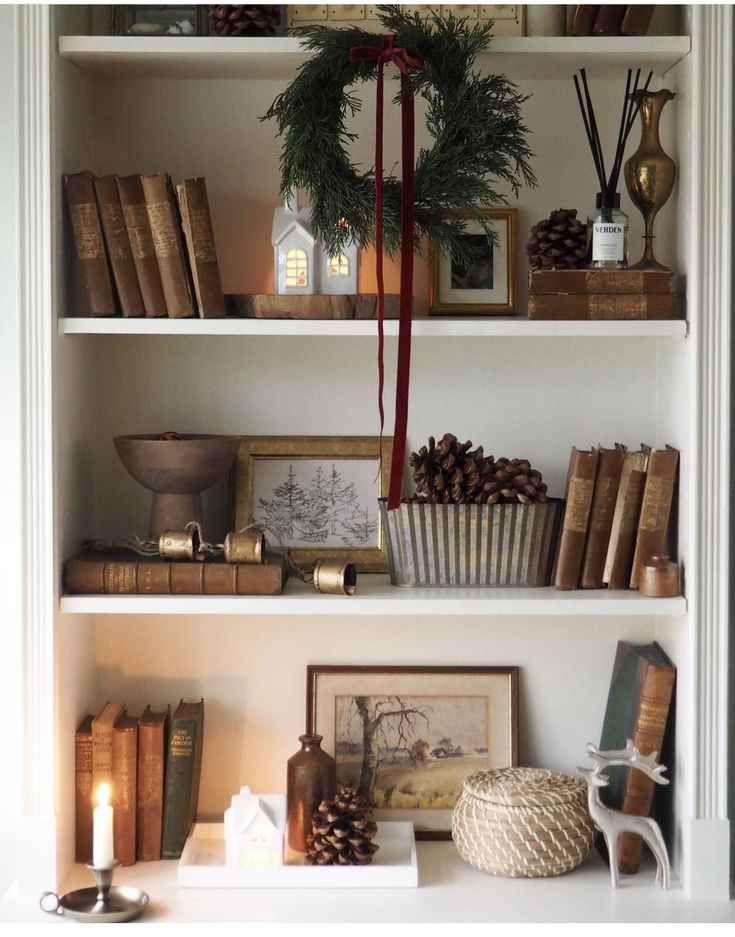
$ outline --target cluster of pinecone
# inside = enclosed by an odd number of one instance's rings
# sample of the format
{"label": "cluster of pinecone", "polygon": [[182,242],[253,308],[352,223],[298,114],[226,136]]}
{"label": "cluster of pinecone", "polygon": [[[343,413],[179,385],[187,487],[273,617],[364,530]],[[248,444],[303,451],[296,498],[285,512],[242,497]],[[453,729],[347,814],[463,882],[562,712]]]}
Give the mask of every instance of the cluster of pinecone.
{"label": "cluster of pinecone", "polygon": [[307,837],[306,858],[311,865],[364,865],[372,863],[373,854],[380,848],[372,842],[377,832],[377,825],[371,818],[371,812],[353,788],[342,788],[334,800],[323,801],[314,815],[312,823],[312,833]]}
{"label": "cluster of pinecone", "polygon": [[405,500],[415,503],[462,503],[487,504],[519,502],[523,504],[547,501],[547,487],[538,471],[533,470],[528,460],[500,458],[496,461],[492,455],[485,455],[482,445],[473,450],[471,441],[459,443],[456,436],[446,433],[438,443],[430,436],[428,445],[409,455],[409,464],[413,470],[413,479],[416,485],[416,494]]}
{"label": "cluster of pinecone", "polygon": [[587,248],[587,225],[577,219],[577,209],[560,209],[552,212],[550,217],[540,221],[531,228],[531,236],[527,244],[531,270],[544,269],[576,269],[586,266]]}
{"label": "cluster of pinecone", "polygon": [[286,9],[281,5],[260,6],[250,5],[215,5],[210,8],[210,19],[212,30],[219,36],[264,35],[274,35],[280,22],[281,12]]}

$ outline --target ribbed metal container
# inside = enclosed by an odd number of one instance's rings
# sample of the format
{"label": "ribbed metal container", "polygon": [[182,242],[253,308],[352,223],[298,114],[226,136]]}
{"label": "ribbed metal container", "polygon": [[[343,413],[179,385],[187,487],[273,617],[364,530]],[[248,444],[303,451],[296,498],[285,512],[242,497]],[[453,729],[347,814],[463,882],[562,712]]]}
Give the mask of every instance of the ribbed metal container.
{"label": "ribbed metal container", "polygon": [[549,585],[556,542],[564,501],[550,498],[546,503],[481,505],[465,504],[448,505],[404,503],[392,511],[387,510],[385,499],[378,499],[386,539],[392,584],[404,586],[500,586],[535,587]]}

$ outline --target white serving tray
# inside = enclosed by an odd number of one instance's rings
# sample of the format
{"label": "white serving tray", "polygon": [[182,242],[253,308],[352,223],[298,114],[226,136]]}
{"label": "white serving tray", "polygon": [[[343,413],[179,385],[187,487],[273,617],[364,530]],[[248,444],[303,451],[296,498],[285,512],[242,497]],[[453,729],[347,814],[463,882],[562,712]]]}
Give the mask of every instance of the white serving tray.
{"label": "white serving tray", "polygon": [[226,865],[223,823],[196,823],[188,838],[178,865],[177,880],[178,887],[194,888],[389,888],[418,886],[418,868],[413,826],[411,822],[380,821],[375,842],[380,846],[371,864],[364,866],[329,866],[323,867],[307,865],[300,854],[289,853],[285,865],[277,867],[232,867]]}

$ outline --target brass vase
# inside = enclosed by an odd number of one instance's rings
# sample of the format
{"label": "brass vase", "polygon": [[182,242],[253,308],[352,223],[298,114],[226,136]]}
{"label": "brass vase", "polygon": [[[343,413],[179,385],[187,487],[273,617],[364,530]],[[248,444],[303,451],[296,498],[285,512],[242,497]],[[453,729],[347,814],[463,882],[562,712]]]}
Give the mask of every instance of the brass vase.
{"label": "brass vase", "polygon": [[644,239],[645,247],[642,259],[628,269],[669,271],[668,268],[656,261],[653,251],[653,230],[655,217],[668,199],[672,191],[676,175],[675,162],[663,151],[659,137],[659,124],[662,110],[666,103],[675,97],[674,93],[666,89],[655,92],[640,90],[634,92],[633,99],[640,107],[642,130],[639,148],[627,161],[624,168],[624,174],[627,190],[632,200],[643,216],[645,225]]}
{"label": "brass vase", "polygon": [[296,851],[304,852],[306,848],[306,840],[312,830],[312,817],[322,800],[329,800],[336,795],[336,763],[334,758],[321,749],[322,736],[317,734],[307,734],[298,737],[302,747],[287,761],[287,841],[290,848]]}

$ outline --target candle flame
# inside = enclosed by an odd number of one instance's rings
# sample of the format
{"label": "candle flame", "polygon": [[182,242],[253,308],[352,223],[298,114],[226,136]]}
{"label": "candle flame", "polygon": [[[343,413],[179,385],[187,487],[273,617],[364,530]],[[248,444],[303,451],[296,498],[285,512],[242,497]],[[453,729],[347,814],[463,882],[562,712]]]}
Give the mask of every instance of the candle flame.
{"label": "candle flame", "polygon": [[97,790],[97,802],[99,806],[106,806],[110,804],[111,794],[110,785],[107,783],[101,783]]}

